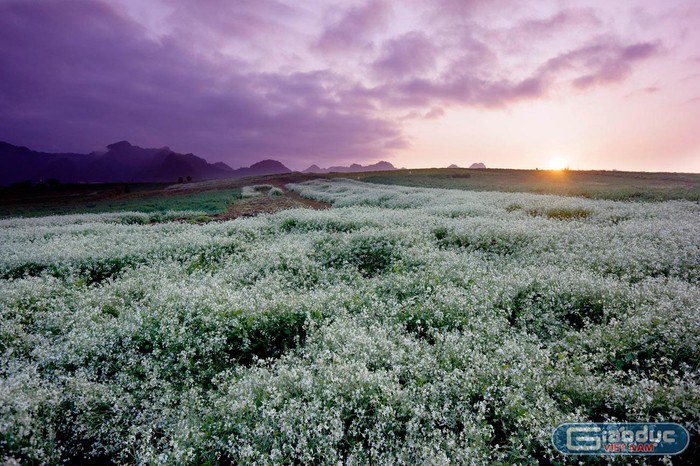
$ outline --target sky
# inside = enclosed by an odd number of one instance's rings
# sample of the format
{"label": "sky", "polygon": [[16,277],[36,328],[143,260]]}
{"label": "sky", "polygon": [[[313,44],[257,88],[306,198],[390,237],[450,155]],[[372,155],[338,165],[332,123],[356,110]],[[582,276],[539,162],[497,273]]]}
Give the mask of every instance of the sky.
{"label": "sky", "polygon": [[257,0],[0,0],[0,140],[48,152],[92,152],[122,139],[143,147],[164,147],[240,167],[271,157],[294,169],[386,160],[399,167],[467,166],[477,161],[498,168],[549,168],[553,159],[565,160],[571,169],[609,169],[643,171],[700,172],[700,2],[639,0],[400,0],[317,1]]}

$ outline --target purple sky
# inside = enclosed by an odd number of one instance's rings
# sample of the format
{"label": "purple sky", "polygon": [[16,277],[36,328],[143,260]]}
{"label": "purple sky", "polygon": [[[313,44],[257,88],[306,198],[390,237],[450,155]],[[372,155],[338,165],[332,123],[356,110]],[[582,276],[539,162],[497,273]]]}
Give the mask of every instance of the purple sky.
{"label": "purple sky", "polygon": [[321,166],[387,160],[398,166],[425,167],[485,162],[488,167],[546,168],[552,158],[565,159],[572,168],[700,172],[700,5],[699,1],[595,0],[407,0],[403,1],[169,0],[0,0],[0,140],[46,151],[90,152],[122,139],[147,147],[169,146],[179,152],[189,152],[236,167],[272,157],[297,170],[314,163]]}

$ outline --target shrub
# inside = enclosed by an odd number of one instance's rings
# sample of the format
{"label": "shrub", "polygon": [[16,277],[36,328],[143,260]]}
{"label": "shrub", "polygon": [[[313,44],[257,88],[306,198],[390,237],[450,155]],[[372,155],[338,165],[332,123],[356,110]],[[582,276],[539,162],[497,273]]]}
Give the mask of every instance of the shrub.
{"label": "shrub", "polygon": [[318,256],[324,266],[337,268],[349,265],[355,268],[365,277],[372,277],[389,269],[393,263],[400,258],[396,240],[392,238],[379,235],[357,235],[350,238],[343,238],[333,237],[318,244],[319,248]]}

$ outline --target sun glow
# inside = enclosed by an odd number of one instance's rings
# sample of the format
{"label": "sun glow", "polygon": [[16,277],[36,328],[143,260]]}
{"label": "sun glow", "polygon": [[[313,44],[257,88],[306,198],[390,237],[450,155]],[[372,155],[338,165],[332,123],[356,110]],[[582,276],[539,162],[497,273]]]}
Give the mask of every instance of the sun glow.
{"label": "sun glow", "polygon": [[565,158],[561,157],[552,157],[549,162],[549,168],[552,170],[561,170],[568,169],[569,165],[567,160]]}

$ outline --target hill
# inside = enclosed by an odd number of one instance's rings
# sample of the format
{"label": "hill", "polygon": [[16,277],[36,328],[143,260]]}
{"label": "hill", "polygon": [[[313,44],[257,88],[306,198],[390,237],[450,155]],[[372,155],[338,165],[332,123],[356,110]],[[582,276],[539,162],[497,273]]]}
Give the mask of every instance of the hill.
{"label": "hill", "polygon": [[305,173],[357,173],[364,172],[383,171],[398,170],[390,163],[385,161],[381,161],[376,163],[365,166],[355,163],[349,166],[334,166],[327,168],[321,168],[314,164],[303,171]]}
{"label": "hill", "polygon": [[115,183],[124,182],[174,182],[181,178],[185,179],[200,180],[255,176],[291,172],[288,168],[279,162],[272,160],[265,160],[248,167],[234,169],[222,162],[211,163],[191,153],[183,154],[172,151],[169,147],[155,148],[144,148],[133,145],[127,141],[120,141],[107,146],[105,151],[95,152],[88,154],[64,153],[50,153],[34,151],[26,147],[17,146],[4,142],[0,142],[0,185],[7,185],[21,181],[36,182],[53,178],[65,182]]}
{"label": "hill", "polygon": [[267,159],[254,164],[249,167],[245,167],[234,170],[231,173],[231,177],[239,177],[260,176],[276,174],[282,174],[291,173],[292,171],[280,162],[275,160]]}

